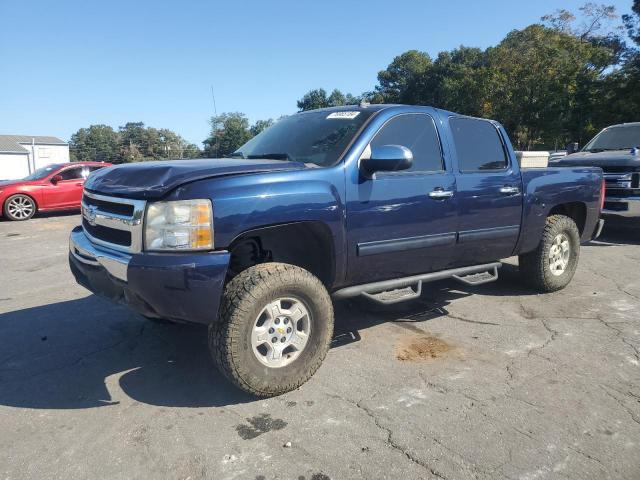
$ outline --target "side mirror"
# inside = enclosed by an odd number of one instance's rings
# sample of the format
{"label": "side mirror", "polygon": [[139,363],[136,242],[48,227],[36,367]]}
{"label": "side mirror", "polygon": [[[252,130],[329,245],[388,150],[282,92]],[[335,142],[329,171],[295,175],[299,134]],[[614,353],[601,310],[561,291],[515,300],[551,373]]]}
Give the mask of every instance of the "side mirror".
{"label": "side mirror", "polygon": [[569,143],[566,148],[567,152],[567,155],[573,154],[579,150],[579,144],[576,142],[571,142],[573,143]]}
{"label": "side mirror", "polygon": [[58,182],[63,180],[62,176],[60,175],[54,175],[50,180],[53,185],[56,185]]}
{"label": "side mirror", "polygon": [[362,160],[361,166],[367,173],[372,174],[379,171],[396,171],[409,169],[412,165],[413,161],[413,155],[410,149],[399,145],[385,145],[372,148],[370,158]]}

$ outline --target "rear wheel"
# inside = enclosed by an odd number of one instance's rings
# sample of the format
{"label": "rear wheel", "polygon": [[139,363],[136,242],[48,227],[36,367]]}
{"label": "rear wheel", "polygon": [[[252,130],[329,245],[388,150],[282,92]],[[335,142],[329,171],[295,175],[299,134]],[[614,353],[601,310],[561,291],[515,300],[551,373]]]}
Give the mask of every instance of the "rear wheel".
{"label": "rear wheel", "polygon": [[535,288],[543,292],[550,292],[559,290],[567,286],[573,278],[578,262],[580,250],[580,236],[579,231],[573,219],[562,215],[554,215],[547,218],[541,241],[537,249],[531,252],[519,256],[520,271],[525,280]]}
{"label": "rear wheel", "polygon": [[36,212],[36,206],[34,200],[26,195],[19,194],[9,197],[6,201],[4,207],[4,214],[9,220],[16,221],[22,221],[30,219]]}
{"label": "rear wheel", "polygon": [[328,292],[320,281],[308,271],[292,265],[277,263],[266,263],[251,267],[240,273],[227,285],[221,307],[220,318],[210,326],[209,333],[210,350],[217,367],[238,387],[254,395],[267,397],[281,394],[296,389],[310,378],[320,366],[328,351],[333,332],[333,307]]}

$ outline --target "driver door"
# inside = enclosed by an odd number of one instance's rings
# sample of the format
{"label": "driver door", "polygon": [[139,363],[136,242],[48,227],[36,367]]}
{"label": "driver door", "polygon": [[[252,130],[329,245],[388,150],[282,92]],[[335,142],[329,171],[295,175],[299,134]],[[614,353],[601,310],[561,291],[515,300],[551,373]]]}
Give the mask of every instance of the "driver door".
{"label": "driver door", "polygon": [[369,146],[373,148],[384,145],[400,145],[409,148],[413,154],[413,164],[410,169],[397,172],[378,172],[371,178],[360,177],[357,184],[347,189],[347,218],[349,270],[350,274],[349,283],[358,284],[428,272],[446,268],[453,259],[457,230],[456,199],[456,179],[449,165],[445,165],[442,145],[434,117],[423,113],[399,114],[388,120],[375,135]]}
{"label": "driver door", "polygon": [[85,177],[83,173],[86,167],[78,166],[63,169],[55,175],[62,178],[56,183],[50,182],[44,193],[45,199],[45,203],[51,208],[71,208],[80,206],[82,193]]}

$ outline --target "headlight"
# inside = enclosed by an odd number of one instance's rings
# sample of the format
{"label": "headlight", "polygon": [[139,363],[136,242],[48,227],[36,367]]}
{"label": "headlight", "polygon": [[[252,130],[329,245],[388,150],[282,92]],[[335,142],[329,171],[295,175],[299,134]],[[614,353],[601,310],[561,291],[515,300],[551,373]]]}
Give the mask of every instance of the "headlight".
{"label": "headlight", "polygon": [[198,250],[208,250],[213,248],[212,204],[210,200],[191,200],[150,203],[147,208],[145,230],[145,249],[151,251]]}

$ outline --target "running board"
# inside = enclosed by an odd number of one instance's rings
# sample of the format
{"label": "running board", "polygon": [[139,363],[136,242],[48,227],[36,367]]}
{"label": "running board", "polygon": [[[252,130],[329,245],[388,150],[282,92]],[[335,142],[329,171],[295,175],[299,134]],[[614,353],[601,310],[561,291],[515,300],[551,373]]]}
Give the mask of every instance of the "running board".
{"label": "running board", "polygon": [[497,280],[498,276],[498,269],[503,265],[499,262],[458,268],[394,279],[347,287],[334,292],[332,296],[336,299],[342,299],[356,297],[361,295],[379,304],[388,305],[418,298],[421,294],[422,288],[422,283],[452,278],[468,285],[479,285]]}
{"label": "running board", "polygon": [[488,271],[469,274],[462,276],[457,275],[453,275],[452,278],[464,284],[471,286],[475,286],[484,284],[496,281],[498,278],[498,267],[494,267],[492,273]]}

